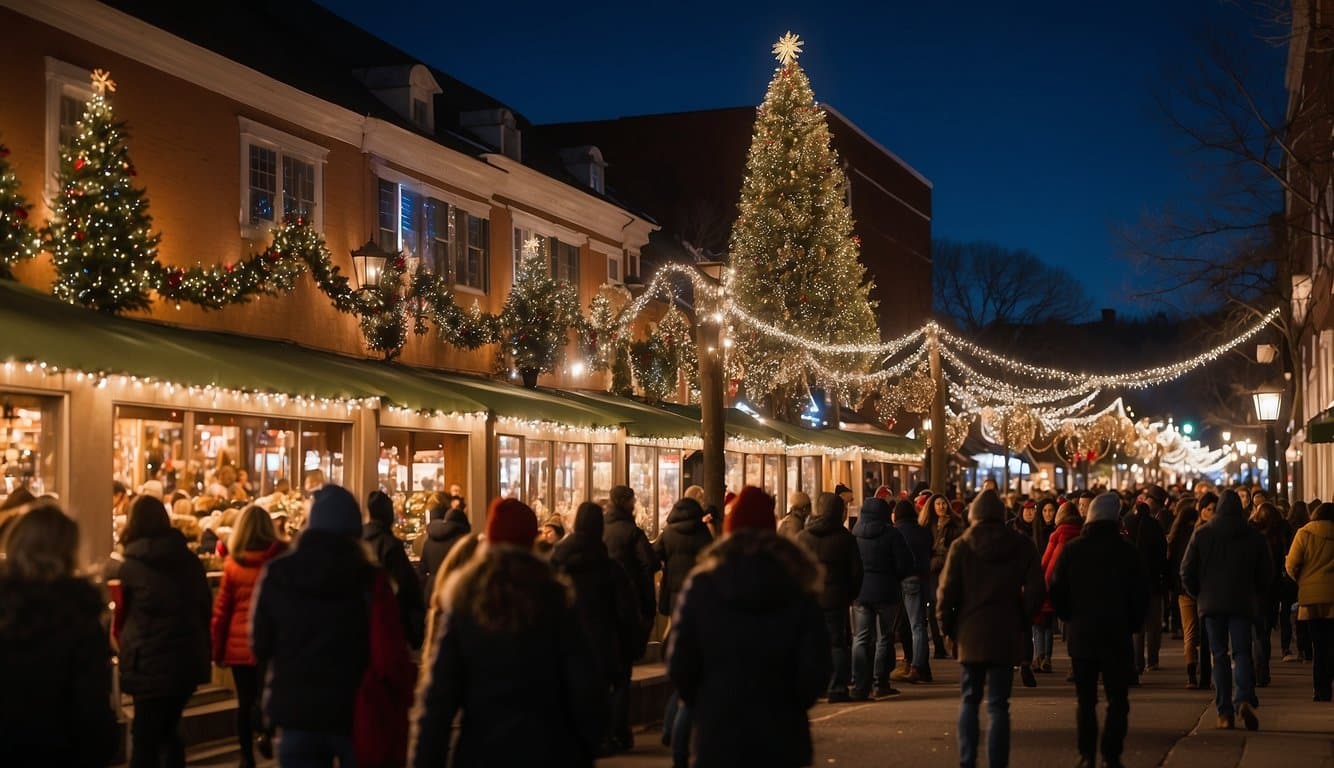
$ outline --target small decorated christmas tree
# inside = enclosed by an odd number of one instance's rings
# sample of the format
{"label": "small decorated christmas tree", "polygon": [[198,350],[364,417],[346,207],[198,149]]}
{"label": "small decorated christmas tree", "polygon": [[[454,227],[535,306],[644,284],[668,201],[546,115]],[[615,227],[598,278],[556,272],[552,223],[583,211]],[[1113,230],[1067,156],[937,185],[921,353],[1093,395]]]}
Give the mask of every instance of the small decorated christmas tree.
{"label": "small decorated christmas tree", "polygon": [[[730,239],[731,265],[735,273],[730,286],[735,303],[751,315],[786,332],[828,343],[872,343],[879,340],[869,283],[860,260],[850,209],[844,195],[846,180],[831,142],[825,114],[816,104],[810,82],[797,61],[802,42],[789,32],[773,48],[780,63],[757,114],[736,220]],[[871,363],[821,354],[818,347],[807,349],[742,326],[728,360],[730,375],[743,377],[749,397],[769,398],[774,415],[790,417],[813,380],[812,357],[831,369],[847,371]]]}
{"label": "small decorated christmas tree", "polygon": [[36,233],[29,221],[31,206],[20,192],[18,179],[11,169],[8,161],[9,149],[0,143],[0,279],[13,277],[10,269],[14,263],[34,257],[40,248],[40,243]]}
{"label": "small decorated christmas tree", "polygon": [[129,157],[123,123],[116,123],[105,93],[116,88],[105,72],[97,69],[93,76],[94,92],[69,144],[61,149],[57,196],[53,204],[52,220],[45,233],[57,275],[52,293],[63,300],[108,313],[145,309],[151,305],[151,293],[157,279],[156,250],[160,236],[150,232],[151,223],[145,191],[131,184],[136,171]]}
{"label": "small decorated christmas tree", "polygon": [[514,367],[522,376],[526,386],[535,386],[539,374],[552,371],[563,358],[569,329],[577,323],[579,318],[578,296],[574,288],[551,277],[548,262],[534,249],[526,246],[518,273],[500,315],[500,340],[512,358]]}

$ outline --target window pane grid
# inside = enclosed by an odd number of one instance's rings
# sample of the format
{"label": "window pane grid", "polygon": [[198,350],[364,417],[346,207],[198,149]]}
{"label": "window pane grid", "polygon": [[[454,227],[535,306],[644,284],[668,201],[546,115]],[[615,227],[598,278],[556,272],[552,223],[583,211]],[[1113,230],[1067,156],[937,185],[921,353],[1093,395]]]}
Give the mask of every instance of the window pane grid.
{"label": "window pane grid", "polygon": [[314,165],[295,158],[283,156],[283,181],[284,215],[296,214],[303,217],[313,216],[315,205],[315,169]]}
{"label": "window pane grid", "polygon": [[251,224],[275,221],[275,200],[277,193],[277,154],[274,150],[259,146],[250,145],[249,169],[250,203],[249,208]]}

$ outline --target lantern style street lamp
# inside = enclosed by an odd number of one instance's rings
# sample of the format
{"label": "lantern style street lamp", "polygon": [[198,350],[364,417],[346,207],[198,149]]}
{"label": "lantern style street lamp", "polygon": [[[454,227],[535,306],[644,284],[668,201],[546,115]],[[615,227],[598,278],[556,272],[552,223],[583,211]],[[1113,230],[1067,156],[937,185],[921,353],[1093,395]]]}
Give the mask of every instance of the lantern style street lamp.
{"label": "lantern style street lamp", "polygon": [[1265,454],[1268,464],[1267,472],[1268,480],[1268,487],[1271,497],[1276,496],[1276,481],[1275,442],[1273,428],[1274,423],[1278,420],[1281,406],[1282,395],[1281,391],[1266,388],[1252,394],[1257,419],[1265,425],[1265,437],[1266,441]]}
{"label": "lantern style street lamp", "polygon": [[386,262],[391,254],[385,252],[373,239],[351,253],[358,286],[358,290],[372,290],[379,286]]}

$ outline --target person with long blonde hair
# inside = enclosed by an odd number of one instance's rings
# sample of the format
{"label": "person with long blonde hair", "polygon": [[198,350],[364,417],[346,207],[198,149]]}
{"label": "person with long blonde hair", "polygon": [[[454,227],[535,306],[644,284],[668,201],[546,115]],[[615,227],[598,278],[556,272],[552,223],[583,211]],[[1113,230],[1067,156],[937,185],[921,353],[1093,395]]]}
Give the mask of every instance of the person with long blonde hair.
{"label": "person with long blonde hair", "polygon": [[[0,563],[0,680],[6,681],[0,696],[0,739],[7,763],[103,767],[111,761],[117,745],[116,713],[111,709],[111,650],[104,618],[107,602],[97,588],[75,574],[78,525],[54,506],[37,502],[10,522],[3,543],[4,558]],[[77,736],[71,739],[71,724],[77,724]]]}
{"label": "person with long blonde hair", "polygon": [[269,513],[259,505],[249,505],[241,514],[227,543],[229,555],[223,565],[223,573],[213,611],[211,625],[213,662],[220,666],[230,667],[237,694],[236,726],[242,766],[255,766],[254,752],[257,738],[260,754],[267,758],[272,756],[271,734],[264,730],[260,713],[260,685],[265,673],[259,668],[250,643],[250,614],[252,597],[264,564],[286,550],[286,544],[279,539]]}
{"label": "person with long blonde hair", "polygon": [[473,558],[481,541],[481,533],[474,532],[467,534],[458,540],[446,556],[436,573],[427,609],[425,636],[422,650],[427,651],[434,647],[433,642],[440,615],[445,611],[445,596],[444,584],[450,576]]}

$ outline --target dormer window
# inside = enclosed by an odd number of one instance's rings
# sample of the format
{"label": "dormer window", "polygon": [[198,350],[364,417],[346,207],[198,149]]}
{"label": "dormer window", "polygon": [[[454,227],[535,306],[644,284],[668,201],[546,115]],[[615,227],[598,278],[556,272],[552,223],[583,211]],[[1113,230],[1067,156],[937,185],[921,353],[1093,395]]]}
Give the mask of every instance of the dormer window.
{"label": "dormer window", "polygon": [[563,163],[568,171],[581,182],[600,194],[605,194],[605,172],[606,164],[599,149],[594,146],[581,146],[561,150],[560,155]]}
{"label": "dormer window", "polygon": [[434,97],[443,91],[426,65],[417,64],[391,67],[378,67],[357,71],[358,75],[376,97],[404,118],[426,133],[434,133]]}
{"label": "dormer window", "polygon": [[460,126],[470,134],[510,159],[522,162],[521,137],[514,114],[509,109],[501,108],[471,111],[460,114]]}

